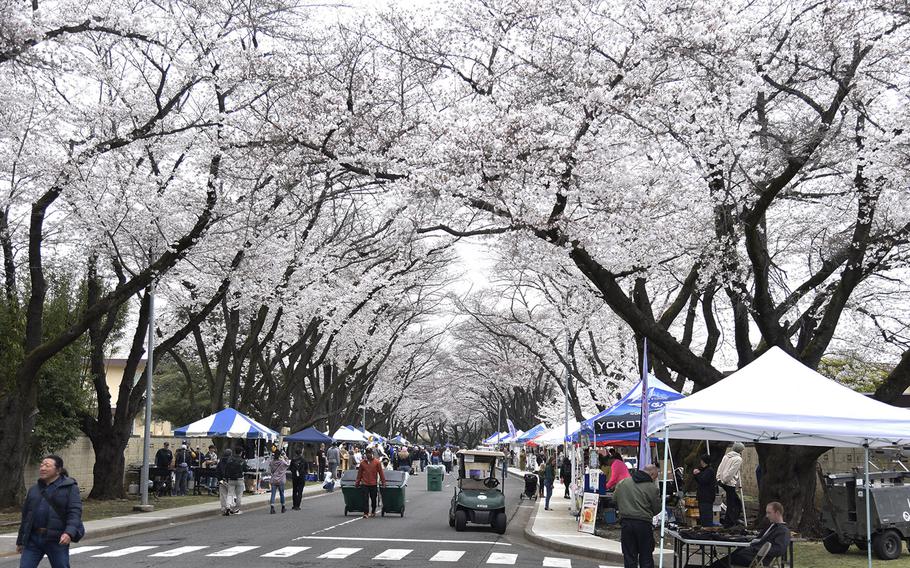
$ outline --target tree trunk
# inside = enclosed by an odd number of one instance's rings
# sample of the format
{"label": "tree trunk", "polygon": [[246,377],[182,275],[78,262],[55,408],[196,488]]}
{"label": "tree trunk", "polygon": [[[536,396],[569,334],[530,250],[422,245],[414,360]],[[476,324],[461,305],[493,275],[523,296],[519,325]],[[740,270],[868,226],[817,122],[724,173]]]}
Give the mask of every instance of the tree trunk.
{"label": "tree trunk", "polygon": [[[790,527],[807,536],[818,535],[820,526],[818,511],[815,505],[816,481],[816,464],[818,459],[828,448],[809,446],[791,446],[758,444],[756,448],[758,452],[762,473],[759,491],[760,510],[759,520],[764,518],[764,509],[768,502],[779,501],[784,507],[784,517]],[[743,476],[754,475],[754,472],[742,471]]]}
{"label": "tree trunk", "polygon": [[0,478],[0,508],[17,507],[21,505],[25,492],[23,477],[24,469],[28,456],[25,434],[32,427],[26,424],[25,412],[17,395],[13,393],[0,400],[0,453],[4,458],[4,473]]}
{"label": "tree trunk", "polygon": [[95,463],[93,469],[94,480],[92,489],[89,495],[90,499],[116,499],[125,498],[124,482],[125,460],[124,455],[128,442],[128,437],[111,429],[105,428],[106,432],[100,430],[90,438],[92,443],[95,455]]}

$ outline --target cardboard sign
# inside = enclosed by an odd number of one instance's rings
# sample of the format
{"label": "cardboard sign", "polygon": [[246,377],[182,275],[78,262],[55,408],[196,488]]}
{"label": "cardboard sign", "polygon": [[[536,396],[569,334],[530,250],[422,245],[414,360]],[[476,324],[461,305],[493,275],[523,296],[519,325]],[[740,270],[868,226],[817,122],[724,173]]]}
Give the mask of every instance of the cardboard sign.
{"label": "cardboard sign", "polygon": [[595,530],[595,524],[599,499],[598,493],[585,492],[583,498],[579,519],[578,531],[587,533],[594,534]]}

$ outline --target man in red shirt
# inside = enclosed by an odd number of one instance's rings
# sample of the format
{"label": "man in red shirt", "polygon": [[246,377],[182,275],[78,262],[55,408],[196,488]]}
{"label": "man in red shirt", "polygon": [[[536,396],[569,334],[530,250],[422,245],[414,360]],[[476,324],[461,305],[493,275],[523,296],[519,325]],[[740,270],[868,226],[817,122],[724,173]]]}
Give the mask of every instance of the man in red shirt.
{"label": "man in red shirt", "polygon": [[381,482],[383,488],[386,484],[382,463],[375,457],[372,448],[366,450],[365,458],[360,463],[358,467],[358,474],[356,484],[357,487],[363,487],[365,494],[365,498],[369,498],[370,504],[370,511],[369,515],[365,510],[363,517],[375,517],[375,512],[377,503],[378,489],[378,483]]}

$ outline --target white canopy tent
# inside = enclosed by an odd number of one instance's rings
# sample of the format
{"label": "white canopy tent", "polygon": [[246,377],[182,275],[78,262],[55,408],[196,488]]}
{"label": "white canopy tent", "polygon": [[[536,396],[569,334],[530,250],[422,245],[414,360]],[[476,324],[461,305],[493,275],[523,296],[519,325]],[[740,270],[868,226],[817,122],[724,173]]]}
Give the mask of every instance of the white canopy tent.
{"label": "white canopy tent", "polygon": [[[566,423],[562,423],[544,432],[539,436],[531,441],[538,446],[557,446],[565,443]],[[568,432],[570,435],[578,430],[581,427],[579,421],[573,419],[568,422]]]}
{"label": "white canopy tent", "polygon": [[[864,447],[866,451],[866,487],[868,483],[868,448],[910,444],[910,411],[882,403],[839,384],[806,367],[779,348],[773,348],[745,367],[712,386],[680,400],[667,403],[663,409],[651,415],[647,434],[663,433],[665,445],[664,470],[663,479],[667,478],[667,451],[669,439],[723,440],[773,444],[849,447]],[[869,510],[871,499],[866,499],[868,563],[871,568],[871,528]],[[664,542],[664,526],[662,522],[661,533],[661,549]],[[664,501],[667,495],[664,483]]]}

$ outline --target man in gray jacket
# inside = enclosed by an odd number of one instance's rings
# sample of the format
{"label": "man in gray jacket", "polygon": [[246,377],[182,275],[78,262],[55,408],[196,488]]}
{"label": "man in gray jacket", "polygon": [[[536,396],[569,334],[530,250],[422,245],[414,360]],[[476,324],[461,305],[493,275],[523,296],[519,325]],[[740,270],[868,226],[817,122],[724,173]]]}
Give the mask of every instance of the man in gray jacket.
{"label": "man in gray jacket", "polygon": [[338,473],[340,461],[340,452],[337,441],[326,451],[326,459],[328,467],[328,470],[331,474],[333,478],[337,478],[339,474]]}
{"label": "man in gray jacket", "polygon": [[656,481],[659,469],[653,465],[648,465],[642,470],[633,470],[630,477],[622,480],[615,488],[614,497],[621,519],[621,544],[625,568],[654,568],[653,553],[655,546],[652,519],[662,511],[661,499]]}

